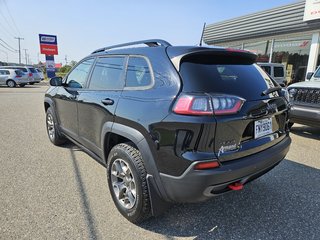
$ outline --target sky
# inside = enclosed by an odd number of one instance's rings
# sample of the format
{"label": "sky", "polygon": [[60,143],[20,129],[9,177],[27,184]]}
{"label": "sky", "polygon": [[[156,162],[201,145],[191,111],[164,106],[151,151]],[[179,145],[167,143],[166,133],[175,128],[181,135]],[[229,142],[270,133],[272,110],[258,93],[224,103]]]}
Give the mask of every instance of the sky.
{"label": "sky", "polygon": [[210,24],[296,2],[300,0],[183,0],[163,0],[159,1],[135,0],[112,1],[108,0],[63,0],[48,1],[34,0],[0,0],[0,61],[7,61],[7,57],[10,62],[18,62],[19,55],[8,50],[18,49],[18,40],[13,37],[22,37],[21,43],[22,55],[22,63],[25,63],[25,48],[31,63],[36,63],[45,59],[44,55],[40,54],[39,34],[57,35],[59,55],[55,56],[55,62],[64,64],[72,60],[79,61],[96,49],[107,46],[132,41],[154,38],[160,38],[169,42],[173,45],[195,45],[199,43],[204,22]]}

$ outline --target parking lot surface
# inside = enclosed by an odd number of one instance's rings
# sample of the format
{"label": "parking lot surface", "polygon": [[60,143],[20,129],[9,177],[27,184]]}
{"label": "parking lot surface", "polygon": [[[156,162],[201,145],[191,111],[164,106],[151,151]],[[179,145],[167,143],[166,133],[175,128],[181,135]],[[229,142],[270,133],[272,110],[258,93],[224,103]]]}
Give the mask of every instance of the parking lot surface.
{"label": "parking lot surface", "polygon": [[203,203],[173,205],[165,214],[138,225],[132,224],[120,215],[113,204],[107,185],[105,169],[77,147],[71,144],[61,147],[56,147],[49,142],[46,132],[43,102],[44,92],[49,87],[42,85],[36,85],[23,88],[14,88],[0,87],[0,235],[0,239],[166,239],[320,239],[320,129],[295,124],[292,129],[292,145],[286,159],[270,172],[248,185],[241,191],[228,193]]}

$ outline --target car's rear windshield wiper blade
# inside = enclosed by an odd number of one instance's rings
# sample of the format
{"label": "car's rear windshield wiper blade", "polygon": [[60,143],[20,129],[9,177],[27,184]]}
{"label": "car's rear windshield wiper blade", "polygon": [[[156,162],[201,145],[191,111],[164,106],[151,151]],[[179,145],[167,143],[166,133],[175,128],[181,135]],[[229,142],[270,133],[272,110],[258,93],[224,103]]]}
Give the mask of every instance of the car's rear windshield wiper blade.
{"label": "car's rear windshield wiper blade", "polygon": [[276,91],[278,91],[282,89],[282,87],[278,86],[276,87],[274,87],[264,90],[261,95],[264,96]]}

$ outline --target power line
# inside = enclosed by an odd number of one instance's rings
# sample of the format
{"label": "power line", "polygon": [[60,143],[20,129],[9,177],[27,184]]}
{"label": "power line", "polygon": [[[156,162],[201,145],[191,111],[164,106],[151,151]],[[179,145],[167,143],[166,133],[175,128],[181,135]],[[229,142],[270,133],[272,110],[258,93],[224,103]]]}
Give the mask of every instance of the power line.
{"label": "power line", "polygon": [[2,39],[0,37],[0,41],[1,41],[8,47],[15,51],[18,51],[12,47]]}
{"label": "power line", "polygon": [[[7,24],[9,28],[9,29],[13,30],[13,27],[12,26],[7,19],[1,10],[0,8],[0,14]],[[14,30],[12,33],[15,34],[16,34]]]}
{"label": "power line", "polygon": [[16,51],[14,51],[8,48],[4,45],[1,43],[0,44],[0,45],[9,51],[14,52],[12,53],[16,53]]}
{"label": "power line", "polygon": [[19,29],[16,24],[13,17],[12,16],[10,11],[7,5],[6,0],[3,0],[4,3],[8,12],[12,22],[13,22],[14,25],[20,37],[20,34],[21,36]]}
{"label": "power line", "polygon": [[14,35],[10,33],[7,29],[1,22],[0,20],[0,25],[3,30],[5,30],[6,34],[8,34],[8,36],[13,37],[14,37]]}

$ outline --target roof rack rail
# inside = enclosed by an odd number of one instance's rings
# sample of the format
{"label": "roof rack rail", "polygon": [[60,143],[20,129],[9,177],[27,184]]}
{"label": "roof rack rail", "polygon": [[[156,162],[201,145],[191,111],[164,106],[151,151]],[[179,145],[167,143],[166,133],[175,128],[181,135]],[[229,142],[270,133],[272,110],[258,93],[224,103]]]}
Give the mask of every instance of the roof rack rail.
{"label": "roof rack rail", "polygon": [[141,44],[144,44],[148,46],[149,47],[156,47],[161,46],[166,47],[171,46],[171,44],[164,40],[160,39],[151,39],[147,40],[144,40],[131,42],[115,45],[102,48],[98,49],[91,53],[92,54],[96,53],[101,52],[112,49],[117,48],[129,46]]}

